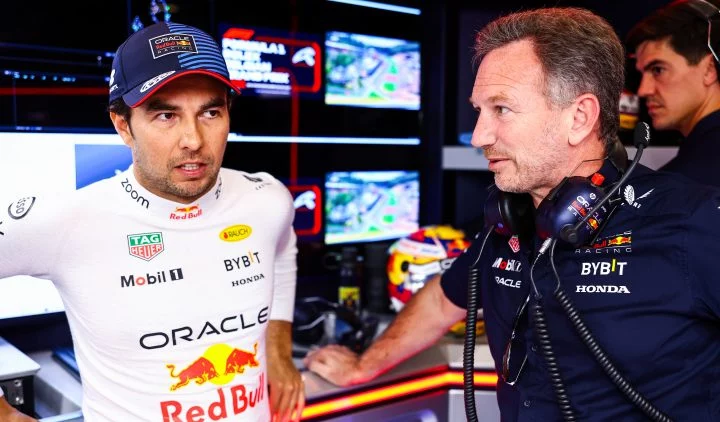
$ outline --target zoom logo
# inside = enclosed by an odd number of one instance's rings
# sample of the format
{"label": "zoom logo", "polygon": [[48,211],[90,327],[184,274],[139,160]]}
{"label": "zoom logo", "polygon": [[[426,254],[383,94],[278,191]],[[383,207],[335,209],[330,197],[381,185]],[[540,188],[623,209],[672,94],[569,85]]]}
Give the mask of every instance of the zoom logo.
{"label": "zoom logo", "polygon": [[125,178],[125,180],[120,182],[123,188],[130,196],[134,200],[139,204],[147,209],[149,206],[149,201],[141,195],[136,191],[131,183],[130,183],[128,178]]}

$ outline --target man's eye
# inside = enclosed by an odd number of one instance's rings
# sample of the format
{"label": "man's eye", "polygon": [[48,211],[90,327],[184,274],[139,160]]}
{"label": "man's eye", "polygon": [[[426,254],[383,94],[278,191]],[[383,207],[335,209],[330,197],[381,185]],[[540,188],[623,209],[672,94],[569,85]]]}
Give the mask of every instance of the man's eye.
{"label": "man's eye", "polygon": [[495,110],[497,114],[501,115],[505,114],[510,111],[509,108],[502,106],[495,106]]}
{"label": "man's eye", "polygon": [[664,73],[665,69],[661,67],[657,66],[655,66],[650,69],[651,73],[655,76],[658,76]]}

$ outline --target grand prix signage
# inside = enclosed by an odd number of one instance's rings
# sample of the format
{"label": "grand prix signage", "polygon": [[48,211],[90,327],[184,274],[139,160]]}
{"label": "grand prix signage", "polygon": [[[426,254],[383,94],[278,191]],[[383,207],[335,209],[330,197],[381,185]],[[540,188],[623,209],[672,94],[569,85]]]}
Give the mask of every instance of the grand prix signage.
{"label": "grand prix signage", "polygon": [[290,95],[292,91],[308,95],[319,94],[322,81],[322,68],[321,51],[319,39],[305,34],[282,32],[256,28],[226,27],[221,36],[222,53],[227,64],[231,80],[242,89],[243,94],[268,95]]}

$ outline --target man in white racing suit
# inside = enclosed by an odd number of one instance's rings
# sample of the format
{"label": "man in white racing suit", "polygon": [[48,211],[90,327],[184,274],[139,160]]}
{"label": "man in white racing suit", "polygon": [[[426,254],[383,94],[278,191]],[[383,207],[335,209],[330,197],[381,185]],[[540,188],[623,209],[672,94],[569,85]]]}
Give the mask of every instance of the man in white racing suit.
{"label": "man in white racing suit", "polygon": [[[0,238],[0,276],[29,275],[53,280],[65,305],[83,385],[83,413],[85,421],[249,421],[298,420],[304,404],[304,386],[291,358],[291,328],[296,278],[296,240],[292,225],[294,210],[291,194],[278,180],[266,173],[248,173],[220,168],[229,132],[229,108],[233,87],[219,47],[209,35],[191,26],[160,22],[131,35],[116,53],[110,78],[110,117],[119,135],[132,150],[133,164],[127,171],[68,194],[2,199],[3,234]],[[31,420],[0,399],[0,420]]]}

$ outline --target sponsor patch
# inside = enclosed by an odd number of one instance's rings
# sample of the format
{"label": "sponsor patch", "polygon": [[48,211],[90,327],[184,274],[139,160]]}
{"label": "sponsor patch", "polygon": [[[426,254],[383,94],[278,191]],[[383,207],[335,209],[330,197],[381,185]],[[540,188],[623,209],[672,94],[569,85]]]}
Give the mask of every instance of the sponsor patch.
{"label": "sponsor patch", "polygon": [[630,184],[624,188],[623,194],[625,201],[628,205],[632,206],[635,208],[639,208],[643,205],[637,202],[640,200],[645,198],[651,194],[654,190],[654,187],[648,191],[640,196],[636,198],[634,189]]}
{"label": "sponsor patch", "polygon": [[131,274],[127,276],[120,276],[121,288],[128,287],[158,285],[172,281],[182,280],[184,278],[182,268],[176,268],[168,271],[164,270],[158,271],[155,273],[146,273],[143,275],[135,275]]}
{"label": "sponsor patch", "polygon": [[219,181],[217,187],[215,191],[215,194],[216,200],[220,198],[222,191],[222,179],[223,178],[219,177]]}
{"label": "sponsor patch", "polygon": [[149,41],[154,60],[169,54],[192,53],[198,53],[195,41],[192,35],[176,33],[171,33],[152,38]]}
{"label": "sponsor patch", "polygon": [[237,242],[245,239],[249,237],[252,233],[252,228],[247,225],[238,224],[240,225],[236,225],[230,226],[222,230],[219,234],[220,239],[226,242]]}
{"label": "sponsor patch", "polygon": [[510,259],[506,259],[498,256],[492,264],[492,268],[496,268],[502,270],[514,272],[520,272],[522,267],[522,263],[518,260]]}
{"label": "sponsor patch", "polygon": [[521,285],[522,281],[520,280],[515,280],[508,278],[503,277],[495,276],[495,279],[496,283],[507,287],[517,288],[521,288]]}
{"label": "sponsor patch", "polygon": [[201,216],[203,212],[199,205],[190,205],[192,206],[176,207],[175,211],[171,212],[169,216],[170,220],[184,220],[196,218]]}
{"label": "sponsor patch", "polygon": [[150,261],[164,250],[164,244],[162,234],[161,232],[154,232],[150,233],[144,233],[127,235],[129,255],[142,259],[146,261]]}
{"label": "sponsor patch", "polygon": [[576,293],[606,293],[627,294],[631,294],[627,286],[623,285],[618,286],[616,285],[576,285]]}
{"label": "sponsor patch", "polygon": [[508,244],[514,253],[518,253],[520,250],[520,243],[519,239],[517,235],[513,235],[508,241]]}
{"label": "sponsor patch", "polygon": [[16,220],[21,219],[27,215],[32,207],[37,197],[25,197],[21,198],[9,205],[8,210],[8,214],[11,218]]}
{"label": "sponsor patch", "polygon": [[622,276],[624,273],[627,262],[619,261],[615,258],[610,261],[588,262],[582,262],[580,274],[583,276],[596,276],[616,274]]}
{"label": "sponsor patch", "polygon": [[597,254],[608,253],[630,253],[632,250],[632,231],[628,230],[626,232],[610,236],[606,236],[596,240],[593,244],[580,249],[576,249],[574,253],[593,253]]}
{"label": "sponsor patch", "polygon": [[166,78],[175,73],[175,71],[169,71],[156,76],[145,82],[141,88],[140,87],[140,92],[143,93],[147,91],[153,87]]}

